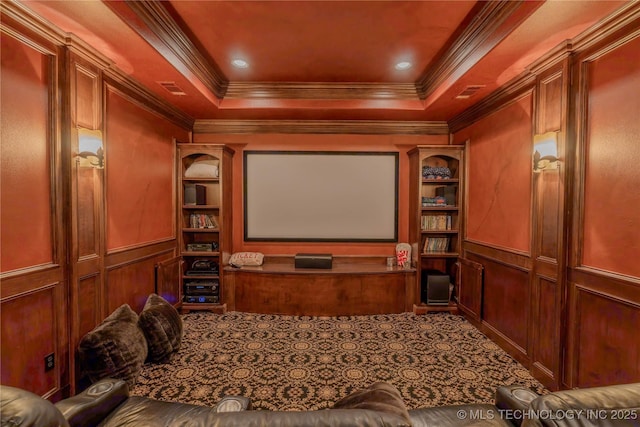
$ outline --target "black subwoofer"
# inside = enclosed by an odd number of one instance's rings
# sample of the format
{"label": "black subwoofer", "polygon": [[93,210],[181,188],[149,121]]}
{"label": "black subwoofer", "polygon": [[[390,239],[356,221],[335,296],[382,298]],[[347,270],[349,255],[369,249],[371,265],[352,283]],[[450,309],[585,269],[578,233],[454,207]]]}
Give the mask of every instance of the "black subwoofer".
{"label": "black subwoofer", "polygon": [[437,270],[422,270],[421,287],[421,301],[429,305],[449,305],[450,289],[450,276]]}

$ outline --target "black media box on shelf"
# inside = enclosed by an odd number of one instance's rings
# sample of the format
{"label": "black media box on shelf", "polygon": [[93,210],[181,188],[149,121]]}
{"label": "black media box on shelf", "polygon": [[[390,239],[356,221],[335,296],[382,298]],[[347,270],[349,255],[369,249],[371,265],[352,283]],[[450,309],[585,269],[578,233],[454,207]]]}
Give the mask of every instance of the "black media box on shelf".
{"label": "black media box on shelf", "polygon": [[332,254],[319,254],[299,253],[295,255],[294,264],[295,268],[329,269],[333,268],[332,267]]}
{"label": "black media box on shelf", "polygon": [[211,303],[215,304],[219,302],[219,297],[217,296],[184,296],[184,302],[187,303]]}
{"label": "black media box on shelf", "polygon": [[204,185],[194,184],[184,184],[184,205],[206,205],[206,188]]}
{"label": "black media box on shelf", "polygon": [[187,251],[192,252],[209,252],[213,251],[218,248],[214,247],[214,243],[188,243],[186,246]]}
{"label": "black media box on shelf", "polygon": [[218,288],[219,286],[217,281],[198,281],[194,282],[189,282],[184,285],[184,291],[186,295],[214,295],[218,293]]}

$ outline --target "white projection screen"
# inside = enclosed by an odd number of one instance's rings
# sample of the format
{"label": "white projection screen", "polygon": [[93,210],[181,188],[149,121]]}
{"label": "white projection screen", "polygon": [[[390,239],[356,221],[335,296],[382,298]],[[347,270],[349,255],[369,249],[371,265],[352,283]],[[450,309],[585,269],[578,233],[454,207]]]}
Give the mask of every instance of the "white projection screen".
{"label": "white projection screen", "polygon": [[244,240],[249,241],[335,241],[390,242],[397,241],[398,172],[398,152],[336,152],[314,151],[244,151]]}

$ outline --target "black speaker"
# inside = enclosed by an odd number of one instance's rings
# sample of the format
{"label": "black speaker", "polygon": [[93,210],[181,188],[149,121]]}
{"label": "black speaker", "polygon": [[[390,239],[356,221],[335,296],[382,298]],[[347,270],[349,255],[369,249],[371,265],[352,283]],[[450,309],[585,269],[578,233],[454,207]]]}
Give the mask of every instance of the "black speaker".
{"label": "black speaker", "polygon": [[421,300],[429,305],[449,305],[450,285],[450,276],[437,270],[423,270],[421,281]]}
{"label": "black speaker", "polygon": [[206,188],[204,185],[194,184],[184,184],[184,205],[206,205]]}
{"label": "black speaker", "polygon": [[297,253],[294,258],[294,267],[297,268],[327,269],[332,269],[332,254],[315,254]]}

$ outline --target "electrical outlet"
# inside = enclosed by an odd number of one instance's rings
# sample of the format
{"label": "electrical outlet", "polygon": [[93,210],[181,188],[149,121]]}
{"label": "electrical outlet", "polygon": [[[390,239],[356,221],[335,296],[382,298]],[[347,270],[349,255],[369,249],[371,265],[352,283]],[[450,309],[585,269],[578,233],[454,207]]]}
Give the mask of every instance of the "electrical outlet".
{"label": "electrical outlet", "polygon": [[55,360],[54,353],[53,353],[46,355],[44,359],[44,366],[45,372],[49,371],[54,368],[55,364]]}

